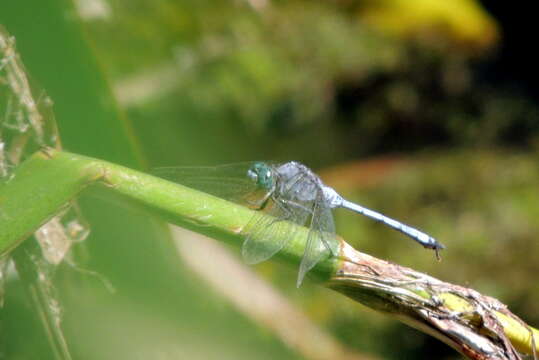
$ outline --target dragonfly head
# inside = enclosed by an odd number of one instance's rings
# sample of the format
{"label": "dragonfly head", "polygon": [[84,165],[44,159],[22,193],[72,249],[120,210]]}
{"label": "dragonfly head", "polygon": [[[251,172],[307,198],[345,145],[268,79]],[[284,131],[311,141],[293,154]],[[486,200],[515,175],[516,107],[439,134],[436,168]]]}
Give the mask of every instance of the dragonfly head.
{"label": "dragonfly head", "polygon": [[270,189],[274,187],[275,182],[274,175],[272,169],[268,164],[261,162],[256,162],[248,169],[247,176],[259,187],[265,189]]}

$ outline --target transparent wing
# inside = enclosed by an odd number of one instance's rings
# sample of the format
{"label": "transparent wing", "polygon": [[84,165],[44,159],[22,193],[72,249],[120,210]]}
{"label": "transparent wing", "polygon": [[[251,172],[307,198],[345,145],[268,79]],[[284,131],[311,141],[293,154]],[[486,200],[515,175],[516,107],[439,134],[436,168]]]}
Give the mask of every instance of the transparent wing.
{"label": "transparent wing", "polygon": [[331,209],[320,194],[315,202],[313,208],[313,213],[311,219],[310,229],[305,247],[304,255],[301,262],[298,275],[297,283],[297,287],[300,286],[305,276],[321,259],[329,254],[336,255],[337,249],[337,241],[335,235],[335,228]]}
{"label": "transparent wing", "polygon": [[256,184],[248,178],[247,172],[254,162],[243,162],[239,163],[215,166],[193,167],[165,167],[152,169],[151,174],[195,189],[228,200],[243,204],[248,203],[256,203],[257,200],[263,198],[266,193],[258,190]]}
{"label": "transparent wing", "polygon": [[296,230],[295,224],[285,220],[289,217],[285,210],[276,203],[270,203],[270,208],[267,212],[261,211],[256,214],[245,227],[243,232],[247,235],[242,247],[242,254],[244,259],[247,264],[255,264],[267,260],[283,248],[289,236],[282,236],[288,233],[294,234]]}
{"label": "transparent wing", "polygon": [[242,254],[247,264],[255,264],[268,259],[274,255],[284,247],[289,240],[293,238],[297,231],[299,226],[303,226],[310,214],[304,206],[297,206],[295,204],[277,200],[272,202],[268,205],[269,209],[257,213],[245,227],[243,232],[247,235],[242,248]]}
{"label": "transparent wing", "polygon": [[320,234],[320,239],[322,243],[333,256],[338,256],[338,241],[335,234],[336,233],[335,228],[334,220],[332,210],[328,203],[324,201],[320,203],[324,206],[319,206],[315,214],[318,220],[316,221],[317,229],[316,229]]}

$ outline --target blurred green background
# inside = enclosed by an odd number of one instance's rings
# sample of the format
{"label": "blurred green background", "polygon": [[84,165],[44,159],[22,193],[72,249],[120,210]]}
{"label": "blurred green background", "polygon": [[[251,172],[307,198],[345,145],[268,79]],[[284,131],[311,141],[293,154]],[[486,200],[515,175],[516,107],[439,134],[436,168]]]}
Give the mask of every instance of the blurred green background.
{"label": "blurred green background", "polygon": [[[64,149],[145,170],[162,165],[209,165],[259,159],[302,161],[318,172],[326,182],[349,198],[426,231],[448,246],[441,261],[403,236],[369,220],[337,210],[337,232],[359,250],[495,296],[532,325],[539,325],[536,302],[539,286],[534,276],[539,270],[536,260],[539,207],[539,118],[536,75],[537,55],[530,54],[529,31],[525,26],[531,10],[487,0],[328,0],[324,1],[290,0],[4,0],[0,5],[0,22],[16,39],[17,48],[33,81],[53,99],[55,113]],[[186,234],[179,252],[164,223],[151,215],[99,193],[87,193],[80,198],[81,212],[91,228],[91,235],[73,251],[78,265],[106,277],[117,290],[112,294],[97,277],[65,264],[56,267],[53,280],[64,319],[62,325],[73,359],[321,359],[325,358],[456,359],[460,356],[440,342],[307,281],[299,290],[295,288],[296,269],[268,262],[253,268],[285,305],[305,316],[305,329],[279,314],[282,332],[248,314],[223,288],[210,283],[187,256],[198,239]],[[6,280],[4,306],[1,311],[1,359],[54,359],[36,309],[30,301],[23,281],[12,275]],[[226,263],[213,253],[198,253],[195,263],[215,262],[217,270],[209,275],[225,286],[243,283],[249,293],[251,277],[227,278]],[[298,343],[316,348],[318,340],[308,336],[307,326],[333,341],[340,352],[330,357],[302,350]],[[271,303],[265,294],[259,294],[259,303]],[[240,264],[238,248],[229,251]],[[294,334],[304,334],[302,341],[293,341]]]}

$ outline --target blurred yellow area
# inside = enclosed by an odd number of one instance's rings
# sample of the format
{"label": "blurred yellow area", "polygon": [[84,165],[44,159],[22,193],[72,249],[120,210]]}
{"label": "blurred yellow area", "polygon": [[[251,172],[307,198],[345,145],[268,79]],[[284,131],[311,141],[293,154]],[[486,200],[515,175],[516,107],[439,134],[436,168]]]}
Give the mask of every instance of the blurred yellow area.
{"label": "blurred yellow area", "polygon": [[497,43],[500,38],[500,30],[497,23],[482,7],[476,0],[452,0],[448,1],[440,0],[378,0],[367,2],[360,10],[361,20],[383,32],[402,37],[414,37],[431,41],[442,42],[449,41],[448,45],[457,46],[462,50],[472,53],[477,53],[488,49]]}

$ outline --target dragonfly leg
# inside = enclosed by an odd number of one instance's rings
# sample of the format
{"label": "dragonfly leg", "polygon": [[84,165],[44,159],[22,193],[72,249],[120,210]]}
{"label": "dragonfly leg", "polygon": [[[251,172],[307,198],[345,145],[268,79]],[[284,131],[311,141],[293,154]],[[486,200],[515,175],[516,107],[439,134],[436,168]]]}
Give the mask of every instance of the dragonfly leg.
{"label": "dragonfly leg", "polygon": [[313,211],[305,206],[297,202],[290,200],[281,200],[281,202],[282,202],[293,207],[295,207],[303,210],[311,215],[313,214]]}
{"label": "dragonfly leg", "polygon": [[292,217],[293,219],[293,213],[287,205],[289,205],[288,202],[281,199],[280,201],[275,201],[277,200],[273,199],[274,202],[276,206],[277,206],[286,214],[285,216],[280,218],[279,221],[286,220],[290,220]]}
{"label": "dragonfly leg", "polygon": [[274,198],[270,196],[264,203],[264,207],[267,206],[267,202],[268,204],[270,198],[273,200],[274,206],[278,206],[283,212],[284,214],[285,215],[278,218],[276,218],[271,222],[269,226],[271,226],[279,222],[283,221],[287,221],[293,219],[293,213],[287,205],[289,205],[287,201],[280,200],[280,201],[275,200]]}
{"label": "dragonfly leg", "polygon": [[266,207],[271,197],[271,193],[269,193],[265,195],[263,199],[258,202],[251,201],[247,200],[247,202],[248,204],[253,206],[253,209],[257,211],[262,210]]}

